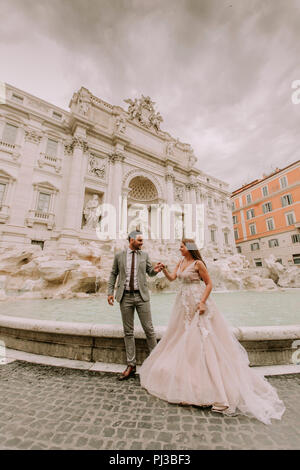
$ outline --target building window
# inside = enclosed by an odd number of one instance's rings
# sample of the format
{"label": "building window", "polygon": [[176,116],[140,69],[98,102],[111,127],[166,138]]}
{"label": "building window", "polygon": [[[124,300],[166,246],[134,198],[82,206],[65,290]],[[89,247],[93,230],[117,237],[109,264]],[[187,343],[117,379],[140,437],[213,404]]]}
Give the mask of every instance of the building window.
{"label": "building window", "polygon": [[42,246],[41,247],[43,251],[44,245],[44,241],[35,240],[31,240],[31,244],[36,245]]}
{"label": "building window", "polygon": [[254,224],[249,224],[250,235],[255,235],[256,233],[256,225]]}
{"label": "building window", "polygon": [[288,205],[291,205],[292,203],[292,198],[291,194],[288,194],[281,197],[282,208],[283,207],[284,207]]}
{"label": "building window", "polygon": [[238,222],[238,218],[235,214],[233,217],[233,224],[237,224]]}
{"label": "building window", "polygon": [[12,96],[12,100],[19,103],[19,104],[23,104],[23,97],[20,96],[13,93]]}
{"label": "building window", "polygon": [[248,210],[247,211],[247,219],[250,219],[255,217],[255,213],[253,208]]}
{"label": "building window", "polygon": [[247,194],[246,199],[247,204],[250,204],[252,201],[251,194]]}
{"label": "building window", "polygon": [[242,251],[241,246],[237,246],[236,248],[238,253],[241,253]]}
{"label": "building window", "polygon": [[260,258],[256,259],[254,259],[255,266],[258,267],[262,267],[262,259]]}
{"label": "building window", "polygon": [[269,187],[265,186],[263,187],[262,188],[262,194],[264,197],[268,195],[268,188]]}
{"label": "building window", "polygon": [[300,263],[300,254],[294,254],[293,256],[293,260],[294,264],[295,264],[299,265]]}
{"label": "building window", "polygon": [[5,190],[6,188],[6,184],[2,183],[0,183],[0,206],[3,203],[4,199]]}
{"label": "building window", "polygon": [[215,242],[215,229],[211,229],[210,231],[211,235],[211,242]]}
{"label": "building window", "polygon": [[234,229],[234,237],[236,241],[239,237],[239,234],[238,229]]}
{"label": "building window", "polygon": [[283,259],[279,258],[275,260],[277,261],[275,262],[281,263],[279,264],[283,264],[282,261],[282,260]]}
{"label": "building window", "polygon": [[37,211],[39,211],[45,213],[49,212],[50,201],[51,195],[48,193],[39,192],[38,198]]}
{"label": "building window", "polygon": [[274,222],[273,218],[268,218],[270,219],[266,219],[267,230],[270,231],[271,231],[275,229]]}
{"label": "building window", "polygon": [[236,202],[232,201],[232,206],[231,204],[232,211],[235,210],[235,203]]}
{"label": "building window", "polygon": [[257,243],[253,243],[249,246],[251,246],[251,251],[256,251],[260,249],[259,244],[260,243],[255,242]]}
{"label": "building window", "polygon": [[266,202],[268,203],[264,203],[262,206],[263,210],[263,213],[267,213],[272,211],[272,203],[270,202]]}
{"label": "building window", "polygon": [[294,212],[290,212],[290,213],[285,214],[286,218],[286,221],[288,226],[296,224],[295,223],[295,219]]}
{"label": "building window", "polygon": [[62,118],[62,114],[61,114],[57,112],[53,111],[53,115],[52,113],[53,118],[58,119],[56,120],[61,120]]}
{"label": "building window", "polygon": [[282,190],[284,188],[287,187],[287,178],[288,177],[284,176],[282,177],[281,177],[279,181],[280,181],[280,186]]}
{"label": "building window", "polygon": [[19,128],[15,126],[8,123],[7,123],[4,128],[4,130],[2,140],[6,143],[14,145],[16,142],[16,138],[18,129]]}
{"label": "building window", "polygon": [[270,248],[274,247],[278,247],[279,245],[278,239],[272,239],[268,241],[268,244]]}
{"label": "building window", "polygon": [[58,142],[54,140],[49,138],[47,142],[46,154],[50,156],[56,156],[57,154],[57,150]]}
{"label": "building window", "polygon": [[293,234],[292,236],[291,234],[292,243],[300,243],[300,234]]}
{"label": "building window", "polygon": [[224,236],[225,244],[228,245],[229,244],[228,233],[229,232],[224,232]]}
{"label": "building window", "polygon": [[212,208],[212,199],[210,195],[208,198],[208,204],[209,208]]}

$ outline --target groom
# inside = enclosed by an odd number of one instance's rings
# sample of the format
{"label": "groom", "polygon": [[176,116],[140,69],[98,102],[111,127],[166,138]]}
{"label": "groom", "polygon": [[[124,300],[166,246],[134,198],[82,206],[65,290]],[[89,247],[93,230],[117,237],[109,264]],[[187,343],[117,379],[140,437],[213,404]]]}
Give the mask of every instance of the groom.
{"label": "groom", "polygon": [[127,360],[127,367],[123,373],[117,378],[120,380],[125,380],[134,375],[136,371],[136,358],[134,334],[134,312],[136,308],[140,321],[145,333],[149,350],[152,351],[157,343],[151,317],[149,293],[146,278],[146,273],[150,276],[155,276],[162,269],[159,263],[153,268],[151,264],[147,253],[141,251],[143,243],[142,233],[138,231],[132,231],[128,237],[129,245],[127,249],[115,255],[112,268],[108,282],[108,303],[113,306],[114,300],[114,289],[117,277],[118,276],[116,299],[120,304],[124,333],[124,337]]}

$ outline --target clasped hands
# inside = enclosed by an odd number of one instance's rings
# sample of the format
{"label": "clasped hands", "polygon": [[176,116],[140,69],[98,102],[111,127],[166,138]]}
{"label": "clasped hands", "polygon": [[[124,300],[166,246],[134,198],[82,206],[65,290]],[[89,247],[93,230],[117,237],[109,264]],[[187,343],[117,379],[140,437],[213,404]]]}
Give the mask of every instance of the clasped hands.
{"label": "clasped hands", "polygon": [[163,263],[159,262],[155,265],[154,270],[154,271],[159,272],[161,272],[165,267],[165,265]]}

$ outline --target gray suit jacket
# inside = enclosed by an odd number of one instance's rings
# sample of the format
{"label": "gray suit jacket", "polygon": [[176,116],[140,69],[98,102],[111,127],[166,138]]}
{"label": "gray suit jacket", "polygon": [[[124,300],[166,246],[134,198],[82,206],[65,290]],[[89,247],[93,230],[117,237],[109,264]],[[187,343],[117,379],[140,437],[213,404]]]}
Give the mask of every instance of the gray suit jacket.
{"label": "gray suit jacket", "polygon": [[[127,249],[120,252],[115,255],[112,268],[108,282],[108,295],[114,295],[114,289],[117,277],[118,277],[117,289],[115,299],[120,302],[123,296],[125,288],[126,282]],[[145,302],[150,300],[146,277],[146,273],[151,277],[156,275],[157,273],[153,268],[147,253],[140,250],[138,250],[137,259],[137,279],[141,297]]]}

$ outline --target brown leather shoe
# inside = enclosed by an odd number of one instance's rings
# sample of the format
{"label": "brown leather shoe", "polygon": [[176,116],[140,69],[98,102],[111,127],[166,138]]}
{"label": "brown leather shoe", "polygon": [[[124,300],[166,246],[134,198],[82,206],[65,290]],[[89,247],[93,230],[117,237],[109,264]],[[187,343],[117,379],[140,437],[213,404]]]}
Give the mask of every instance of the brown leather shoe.
{"label": "brown leather shoe", "polygon": [[134,376],[136,372],[136,366],[132,366],[128,365],[124,372],[120,375],[118,376],[118,380],[126,380],[130,377]]}

